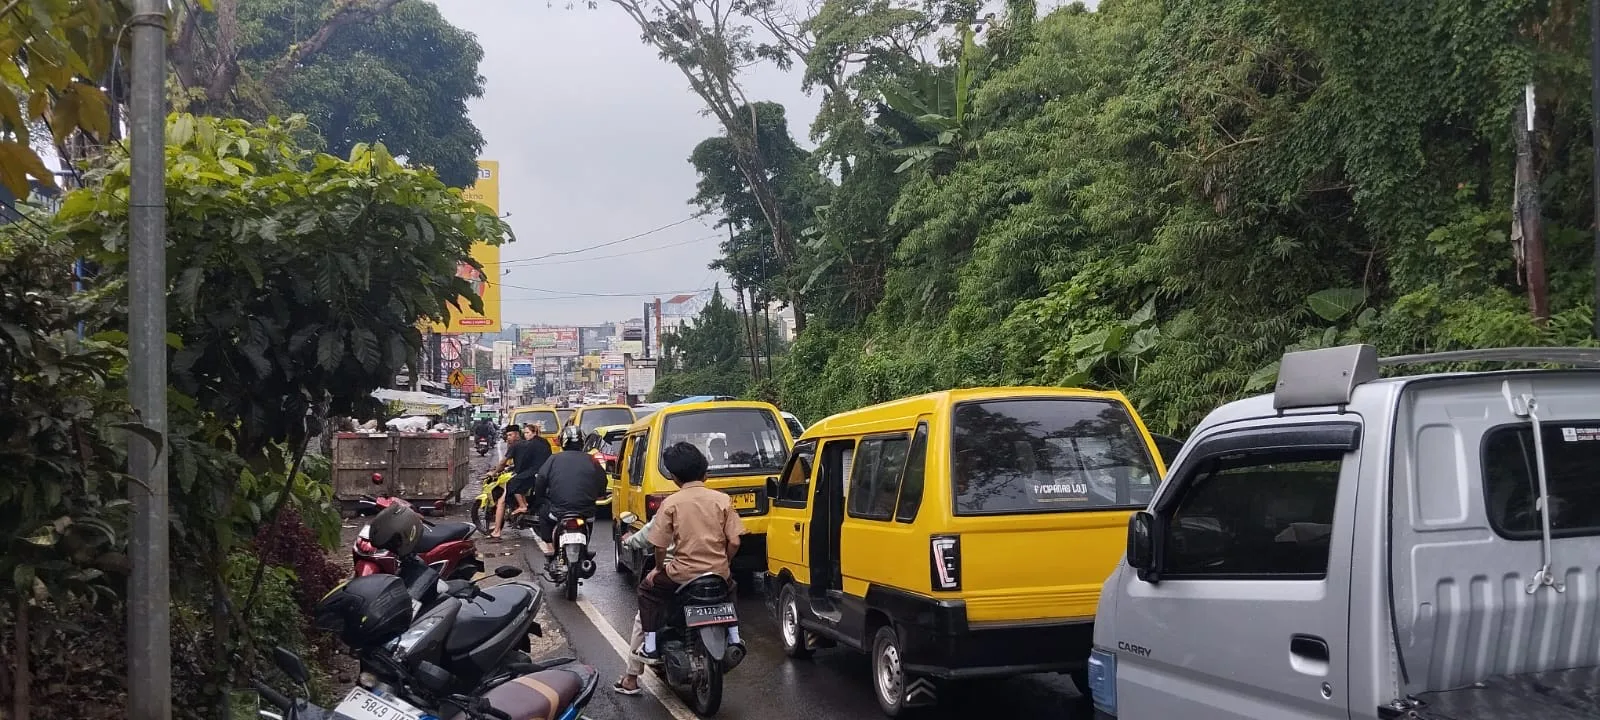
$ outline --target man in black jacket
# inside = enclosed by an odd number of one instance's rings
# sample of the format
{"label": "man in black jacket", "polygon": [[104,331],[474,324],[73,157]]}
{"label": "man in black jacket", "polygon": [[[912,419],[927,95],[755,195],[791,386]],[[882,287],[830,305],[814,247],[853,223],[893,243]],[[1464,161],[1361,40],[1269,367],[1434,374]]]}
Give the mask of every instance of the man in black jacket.
{"label": "man in black jacket", "polygon": [[576,513],[592,519],[596,512],[596,501],[603,496],[607,486],[607,478],[604,470],[592,455],[582,452],[583,440],[579,427],[568,425],[561,433],[563,451],[552,455],[537,472],[533,489],[533,497],[540,513],[538,526],[540,537],[547,545],[545,552],[547,561],[553,558],[555,552],[554,541],[555,521],[563,514]]}

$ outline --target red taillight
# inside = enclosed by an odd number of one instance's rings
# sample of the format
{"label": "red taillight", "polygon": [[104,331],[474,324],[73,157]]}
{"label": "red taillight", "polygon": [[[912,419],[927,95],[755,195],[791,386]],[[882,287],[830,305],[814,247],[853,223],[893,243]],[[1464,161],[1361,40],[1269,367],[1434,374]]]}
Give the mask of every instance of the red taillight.
{"label": "red taillight", "polygon": [[584,524],[584,520],[581,518],[568,518],[563,522],[564,529],[571,530],[581,530]]}
{"label": "red taillight", "polygon": [[382,473],[374,472],[371,476],[371,482],[376,485],[377,484],[382,484],[384,480]]}
{"label": "red taillight", "polygon": [[652,517],[659,509],[669,495],[661,494],[646,495],[645,502],[645,507],[647,515],[646,520]]}

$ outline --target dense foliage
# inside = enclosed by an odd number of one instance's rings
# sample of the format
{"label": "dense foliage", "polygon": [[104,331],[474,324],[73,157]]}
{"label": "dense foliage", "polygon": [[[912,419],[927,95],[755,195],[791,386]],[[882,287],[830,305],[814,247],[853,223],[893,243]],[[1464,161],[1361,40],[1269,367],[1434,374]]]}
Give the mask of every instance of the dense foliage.
{"label": "dense foliage", "polygon": [[[806,274],[810,324],[781,367],[782,403],[807,420],[871,402],[938,388],[991,384],[1085,384],[1128,391],[1156,430],[1181,432],[1221,401],[1269,388],[1282,351],[1362,339],[1389,353],[1477,346],[1590,342],[1594,292],[1587,53],[1583,3],[1510,1],[1463,12],[1459,4],[1224,0],[1106,0],[1094,11],[1072,4],[1038,17],[1031,1],[1010,2],[1002,18],[981,20],[963,5],[829,0],[792,32],[807,53],[807,79],[823,88],[824,111],[813,129],[830,188],[804,229],[806,253],[780,272]],[[1543,199],[1551,316],[1544,322],[1531,316],[1512,222],[1513,118],[1528,81],[1537,86],[1535,169]],[[934,58],[921,54],[931,25],[943,29]]]}

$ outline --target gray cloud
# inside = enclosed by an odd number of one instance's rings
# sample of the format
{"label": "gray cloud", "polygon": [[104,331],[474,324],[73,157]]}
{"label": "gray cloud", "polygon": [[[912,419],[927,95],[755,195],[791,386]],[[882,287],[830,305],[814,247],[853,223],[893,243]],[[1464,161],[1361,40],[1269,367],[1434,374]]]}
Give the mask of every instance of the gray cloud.
{"label": "gray cloud", "polygon": [[[519,239],[503,249],[503,317],[510,323],[589,323],[637,316],[651,296],[706,288],[726,278],[706,267],[718,254],[712,218],[687,222],[646,237],[585,253],[531,260],[539,256],[591,246],[644,232],[688,217],[696,176],[686,159],[696,143],[720,130],[678,71],[640,41],[638,29],[619,9],[604,3],[597,10],[565,9],[526,0],[435,0],[448,21],[475,34],[486,53],[480,71],[487,81],[485,96],[471,105],[471,116],[488,140],[482,157],[501,161],[501,206]],[[763,66],[750,72],[743,85],[749,98],[779,101],[788,107],[792,133],[804,140],[818,103],[800,91],[798,75]],[[624,253],[635,254],[580,262],[570,261]],[[662,246],[675,246],[655,252],[638,252]],[[581,293],[628,296],[587,297]]]}

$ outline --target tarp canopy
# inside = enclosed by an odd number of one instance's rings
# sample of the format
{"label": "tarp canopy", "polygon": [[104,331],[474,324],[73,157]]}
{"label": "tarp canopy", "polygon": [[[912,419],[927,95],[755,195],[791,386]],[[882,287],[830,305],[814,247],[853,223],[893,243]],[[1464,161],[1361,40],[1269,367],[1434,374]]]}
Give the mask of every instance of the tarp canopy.
{"label": "tarp canopy", "polygon": [[403,406],[402,415],[443,415],[449,410],[469,405],[466,400],[435,395],[423,392],[386,389],[380,389],[372,392],[372,397],[381,400],[398,403]]}

